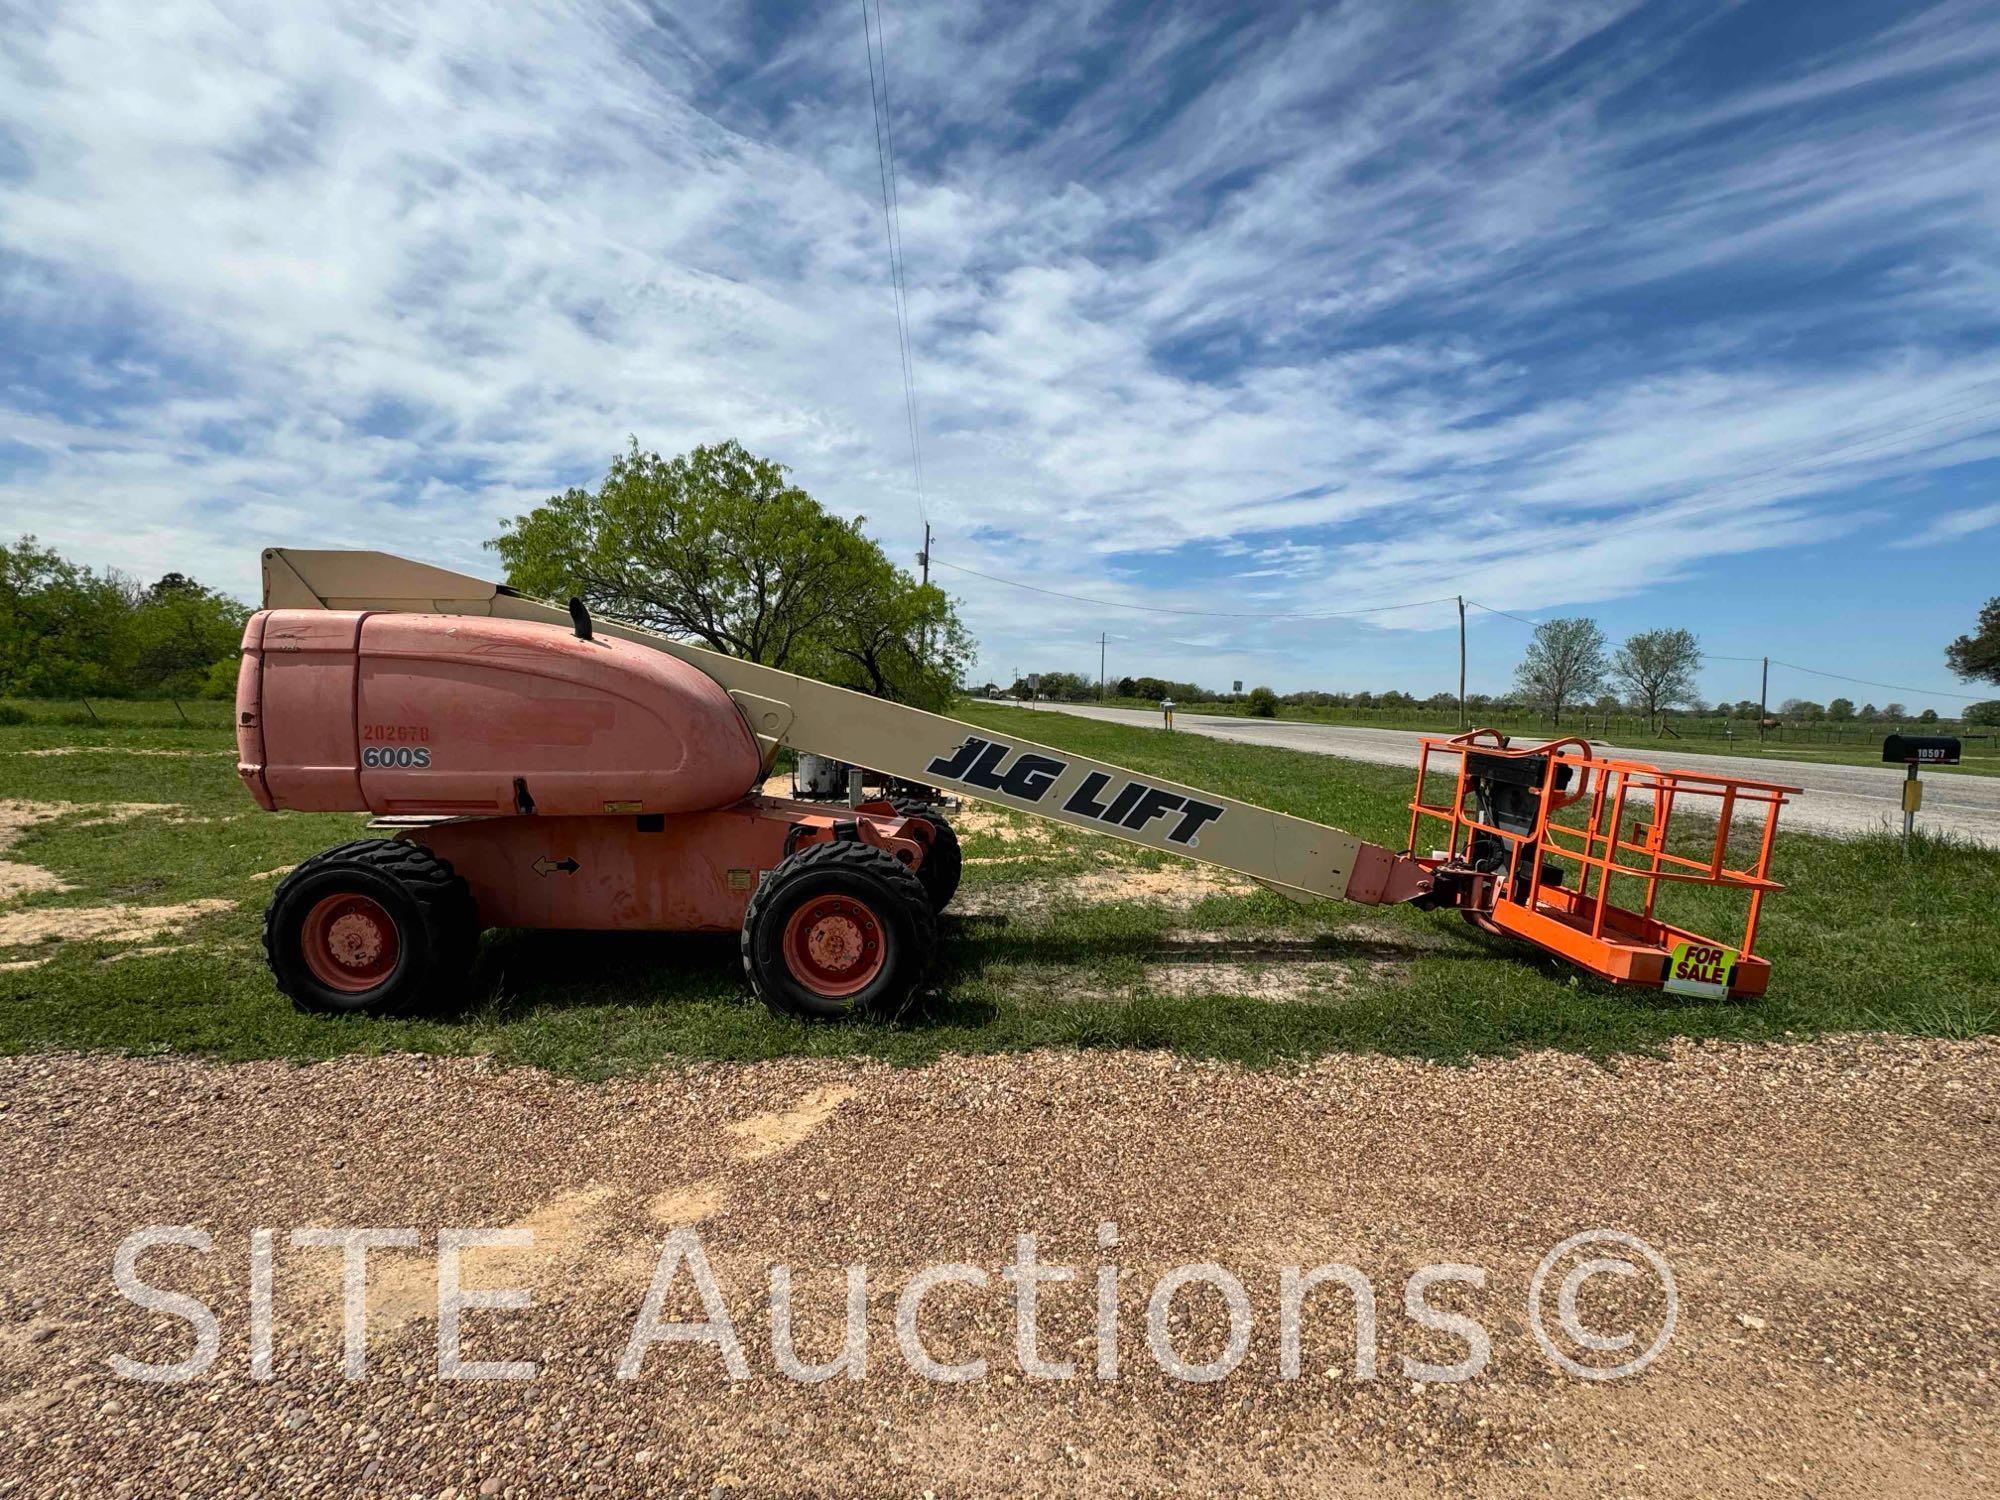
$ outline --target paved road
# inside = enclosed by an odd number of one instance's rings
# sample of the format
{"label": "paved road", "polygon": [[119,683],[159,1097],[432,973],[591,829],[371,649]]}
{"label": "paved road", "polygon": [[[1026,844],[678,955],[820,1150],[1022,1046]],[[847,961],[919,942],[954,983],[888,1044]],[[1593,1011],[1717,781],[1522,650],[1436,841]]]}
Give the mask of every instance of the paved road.
{"label": "paved road", "polygon": [[[1848,835],[1900,825],[1900,770],[1896,768],[1693,754],[1653,747],[1623,752],[1680,769],[1763,779],[1805,789],[1784,811],[1781,826]],[[1177,730],[1228,740],[1278,746],[1415,769],[1419,734],[1407,731],[1181,713],[1176,713]],[[1936,774],[1925,777],[1925,807],[1919,818],[1920,827],[1946,830],[2000,848],[2000,778],[1955,774]],[[1035,708],[1157,728],[1160,718],[1154,711],[1037,703]]]}

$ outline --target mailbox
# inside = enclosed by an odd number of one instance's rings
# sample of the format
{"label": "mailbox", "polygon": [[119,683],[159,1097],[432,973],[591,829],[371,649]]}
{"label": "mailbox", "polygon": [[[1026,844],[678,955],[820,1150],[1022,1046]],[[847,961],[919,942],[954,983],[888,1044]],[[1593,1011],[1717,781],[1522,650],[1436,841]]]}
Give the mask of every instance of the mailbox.
{"label": "mailbox", "polygon": [[1895,734],[1885,737],[1881,759],[1886,763],[1917,765],[1956,765],[1961,763],[1961,741],[1954,737],[1932,736],[1913,736]]}

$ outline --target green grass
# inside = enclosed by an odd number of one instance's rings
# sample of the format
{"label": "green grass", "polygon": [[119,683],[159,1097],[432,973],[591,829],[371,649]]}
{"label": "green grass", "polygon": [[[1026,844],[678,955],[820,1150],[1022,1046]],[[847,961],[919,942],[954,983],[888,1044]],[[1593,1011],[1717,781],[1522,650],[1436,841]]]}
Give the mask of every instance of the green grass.
{"label": "green grass", "polygon": [[184,699],[28,698],[0,698],[0,724],[49,725],[129,731],[136,728],[227,728],[232,724],[233,703],[225,700]]}
{"label": "green grass", "polygon": [[[0,1052],[79,1048],[301,1059],[396,1051],[478,1054],[595,1077],[681,1059],[863,1054],[913,1064],[941,1054],[1050,1046],[1145,1047],[1259,1063],[1351,1049],[1450,1059],[1548,1046],[1599,1056],[1660,1046],[1677,1037],[1779,1038],[1858,1028],[1954,1037],[2000,1031],[2000,853],[1925,839],[1906,857],[1894,840],[1782,836],[1776,874],[1792,886],[1769,904],[1763,945],[1777,967],[1772,994],[1760,1003],[1704,1003],[1609,988],[1529,949],[1474,932],[1449,913],[1297,905],[1267,892],[1211,895],[1189,909],[1114,897],[1125,872],[1182,868],[1168,857],[1011,815],[966,835],[968,907],[992,915],[946,917],[934,1009],[905,1026],[808,1026],[771,1017],[743,991],[733,939],[668,935],[489,934],[472,998],[457,1013],[417,1020],[323,1019],[299,1015],[271,988],[258,947],[259,920],[273,882],[253,877],[356,834],[360,817],[260,813],[237,786],[224,729],[26,725],[0,728],[0,796],[79,804],[76,811],[24,831],[9,854],[57,873],[75,889],[18,898],[0,911],[224,899],[235,904],[157,942],[189,947],[116,960],[137,944],[84,941],[0,949],[0,964],[53,955],[41,966],[0,971]],[[1318,756],[980,705],[967,718],[1317,819],[1400,848],[1407,774]],[[1721,928],[1726,916],[1711,893],[1694,892],[1668,915]],[[107,822],[92,803],[168,803],[174,810]],[[1247,999],[1245,978],[1283,980],[1294,999]],[[1190,948],[1220,942],[1229,963],[1200,966]],[[1086,876],[1104,886],[1094,901],[1078,895]],[[20,752],[54,746],[81,752],[43,757]]]}

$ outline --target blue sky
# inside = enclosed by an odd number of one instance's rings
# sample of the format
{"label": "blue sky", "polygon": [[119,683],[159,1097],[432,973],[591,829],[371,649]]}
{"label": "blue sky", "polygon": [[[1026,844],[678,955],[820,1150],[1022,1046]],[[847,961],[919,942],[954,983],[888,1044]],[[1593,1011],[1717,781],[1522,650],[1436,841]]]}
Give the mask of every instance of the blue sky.
{"label": "blue sky", "polygon": [[[884,16],[928,504],[941,561],[1074,594],[1168,609],[1320,614],[1459,594],[1525,616],[1589,612],[1610,632],[1686,624],[1717,654],[1778,659],[1918,688],[1958,689],[1940,655],[2000,582],[2000,12],[1990,5],[1852,3],[1167,5],[892,3]],[[908,558],[919,538],[858,5],[207,4],[0,0],[0,516],[83,558],[145,574],[177,567],[249,594],[265,544],[371,545],[484,571],[496,520],[600,471],[628,433],[663,451],[735,435]],[[1104,630],[1114,671],[1348,688],[1441,690],[1456,680],[1456,612],[1446,604],[1333,620],[1205,619],[1068,602],[941,568],[984,648],[978,674],[1094,665]],[[1527,627],[1473,611],[1472,686],[1503,688]],[[1953,704],[1923,692],[1850,687],[1774,668],[1773,696]],[[1755,665],[1711,662],[1708,697],[1755,696]]]}

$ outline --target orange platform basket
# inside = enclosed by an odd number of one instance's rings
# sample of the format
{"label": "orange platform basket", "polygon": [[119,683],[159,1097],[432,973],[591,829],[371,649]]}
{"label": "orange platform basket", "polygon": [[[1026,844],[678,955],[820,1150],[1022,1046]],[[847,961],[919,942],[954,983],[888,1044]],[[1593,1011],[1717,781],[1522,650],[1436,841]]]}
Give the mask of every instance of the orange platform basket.
{"label": "orange platform basket", "polygon": [[[1799,788],[1730,776],[1664,769],[1634,760],[1600,756],[1588,742],[1572,737],[1518,749],[1496,730],[1480,729],[1459,736],[1423,738],[1409,837],[1415,855],[1421,831],[1445,824],[1450,841],[1423,862],[1469,875],[1473,883],[1462,909],[1475,924],[1534,943],[1610,981],[1712,998],[1761,995],[1769,984],[1770,964],[1754,949],[1763,900],[1782,887],[1768,875],[1779,811]],[[1733,943],[1668,923],[1654,914],[1662,883],[1735,889],[1745,896],[1740,934]],[[1762,826],[1745,833],[1755,852],[1740,868],[1731,866],[1731,835],[1739,817]],[[1701,824],[1668,846],[1674,815],[1686,811]],[[1614,880],[1638,896],[1633,907],[1614,904]],[[1448,804],[1425,799],[1449,779],[1453,793]],[[1433,756],[1457,764],[1433,768]]]}

